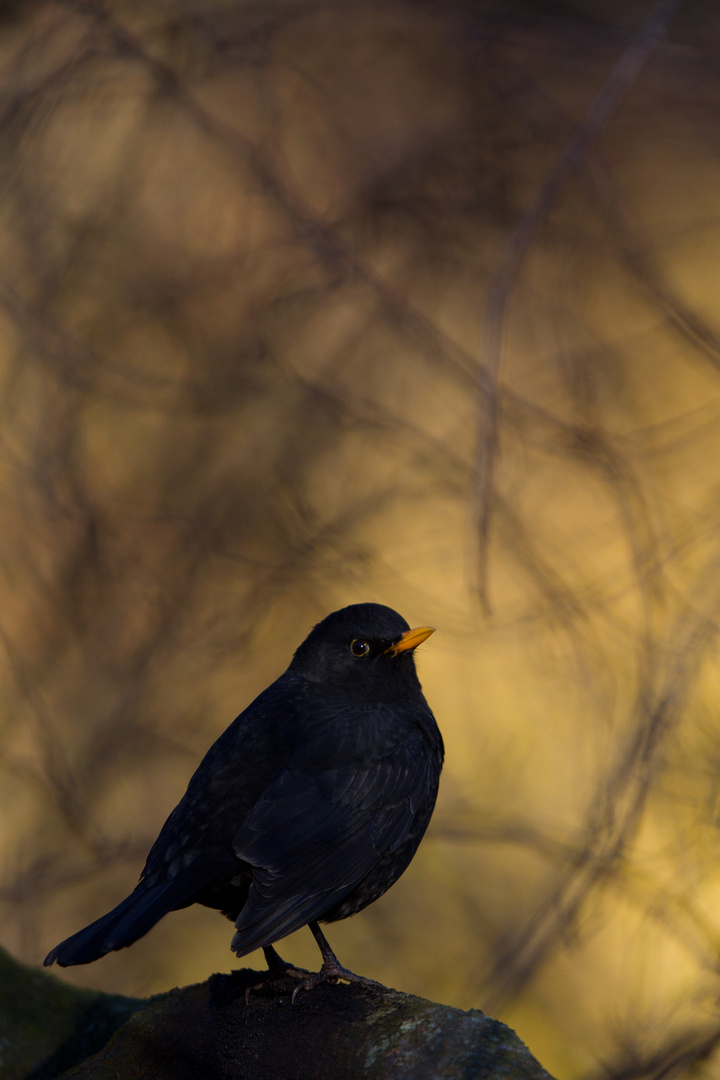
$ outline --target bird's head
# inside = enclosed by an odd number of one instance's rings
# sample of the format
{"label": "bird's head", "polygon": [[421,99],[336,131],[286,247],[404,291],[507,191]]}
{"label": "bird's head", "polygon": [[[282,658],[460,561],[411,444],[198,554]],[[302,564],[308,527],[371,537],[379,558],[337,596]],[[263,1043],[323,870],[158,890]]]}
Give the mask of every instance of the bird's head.
{"label": "bird's head", "polygon": [[289,670],[337,691],[351,693],[355,700],[402,700],[407,694],[420,692],[413,656],[414,649],[435,631],[426,626],[413,629],[396,611],[383,605],[366,603],[351,605],[329,615],[317,624],[296,652]]}

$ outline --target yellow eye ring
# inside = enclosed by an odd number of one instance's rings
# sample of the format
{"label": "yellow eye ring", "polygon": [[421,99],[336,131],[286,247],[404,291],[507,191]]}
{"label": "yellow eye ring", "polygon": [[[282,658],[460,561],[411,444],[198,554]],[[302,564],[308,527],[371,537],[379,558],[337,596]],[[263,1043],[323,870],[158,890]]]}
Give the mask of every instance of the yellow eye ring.
{"label": "yellow eye ring", "polygon": [[354,656],[359,658],[367,655],[370,651],[370,647],[368,643],[361,639],[354,639],[351,644],[350,649]]}

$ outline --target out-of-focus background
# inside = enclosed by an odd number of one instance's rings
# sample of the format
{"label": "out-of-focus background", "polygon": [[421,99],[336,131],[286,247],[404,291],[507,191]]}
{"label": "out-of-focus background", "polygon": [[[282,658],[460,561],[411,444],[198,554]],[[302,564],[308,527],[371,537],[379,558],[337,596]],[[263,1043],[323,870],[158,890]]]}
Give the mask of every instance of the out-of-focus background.
{"label": "out-of-focus background", "polygon": [[[135,884],[147,850],[207,747],[234,716],[280,672],[314,621],[347,602],[377,600],[439,631],[417,654],[422,682],[446,738],[447,762],[434,823],[409,872],[378,904],[328,932],[343,962],[390,985],[465,1008],[479,1007],[512,1024],[549,1070],[564,1078],[717,1076],[720,940],[720,14],[715,3],[676,3],[662,40],[655,40],[651,3],[590,0],[433,3],[247,0],[26,0],[0,9],[0,582],[0,891],[2,944],[28,963],[119,901]],[[232,927],[215,912],[195,908],[169,916],[135,947],[60,976],[77,984],[144,995],[238,966],[229,949]],[[283,944],[282,955],[317,968],[317,948],[306,930]]]}

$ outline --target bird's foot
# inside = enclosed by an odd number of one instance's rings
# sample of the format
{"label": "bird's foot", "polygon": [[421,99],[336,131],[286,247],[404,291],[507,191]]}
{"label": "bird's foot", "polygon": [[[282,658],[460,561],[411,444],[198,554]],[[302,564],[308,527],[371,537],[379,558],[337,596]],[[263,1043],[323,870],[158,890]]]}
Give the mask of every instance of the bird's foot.
{"label": "bird's foot", "polygon": [[268,967],[268,971],[262,975],[260,979],[246,988],[245,993],[245,1003],[249,1004],[250,991],[259,989],[271,982],[273,982],[285,977],[300,978],[311,977],[311,973],[304,969],[300,969],[283,960],[272,946],[268,946],[263,949]]}
{"label": "bird's foot", "polygon": [[342,966],[334,955],[325,959],[319,972],[308,974],[295,988],[292,995],[291,1003],[295,1003],[296,996],[301,989],[310,990],[325,982],[335,983],[339,980],[353,983],[357,983],[374,988],[383,988],[381,982],[356,974]]}

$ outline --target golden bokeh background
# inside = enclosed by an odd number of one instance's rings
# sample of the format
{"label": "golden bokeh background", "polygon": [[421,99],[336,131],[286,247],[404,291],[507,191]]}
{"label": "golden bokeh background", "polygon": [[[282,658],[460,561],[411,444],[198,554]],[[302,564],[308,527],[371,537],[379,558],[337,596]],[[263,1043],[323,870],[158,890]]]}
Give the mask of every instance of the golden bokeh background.
{"label": "golden bokeh background", "polygon": [[[446,739],[447,759],[435,821],[410,870],[387,896],[357,917],[328,931],[342,962],[392,986],[465,1008],[480,1007],[512,1025],[550,1072],[565,1078],[717,1076],[720,921],[720,17],[714,4],[680,4],[537,220],[498,310],[487,306],[504,262],[622,54],[641,41],[650,3],[371,3],[220,0],[36,2],[3,5],[0,17],[1,635],[0,777],[2,944],[34,964],[57,942],[111,907],[133,887],[150,844],[212,739],[283,667],[316,620],[345,603],[375,600],[439,631],[418,655],[421,678]],[[142,996],[232,968],[230,923],[195,907],[167,917],[137,946],[60,976],[78,984]],[[297,963],[317,967],[317,947],[305,930],[280,949]],[[503,335],[497,377],[485,347],[494,318]]]}

